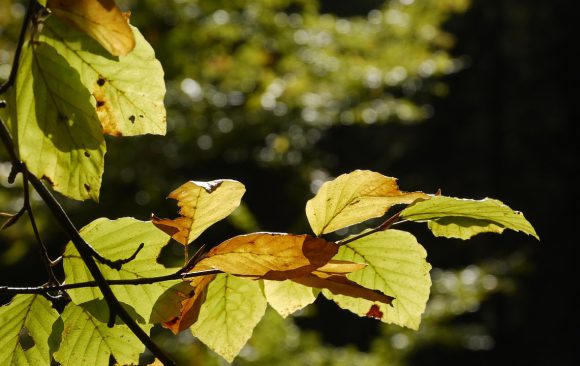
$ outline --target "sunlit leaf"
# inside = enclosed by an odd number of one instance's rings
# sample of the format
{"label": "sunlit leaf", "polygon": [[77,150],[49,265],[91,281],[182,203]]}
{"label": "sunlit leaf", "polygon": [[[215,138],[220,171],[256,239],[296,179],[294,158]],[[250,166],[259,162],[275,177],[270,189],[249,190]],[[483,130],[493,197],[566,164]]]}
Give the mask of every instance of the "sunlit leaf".
{"label": "sunlit leaf", "polygon": [[52,325],[58,318],[58,314],[49,301],[39,295],[16,295],[9,304],[0,307],[0,365],[36,366],[38,365],[50,365],[49,341]]}
{"label": "sunlit leaf", "polygon": [[206,229],[210,226],[226,217],[237,208],[245,191],[245,187],[242,183],[232,180],[216,180],[208,182],[201,182],[189,181],[170,193],[168,197],[178,201],[179,213],[181,216],[175,219],[161,219],[153,217],[152,221],[157,227],[173,237],[175,240],[184,245],[188,244],[194,240]]}
{"label": "sunlit leaf", "polygon": [[505,228],[520,231],[539,239],[534,229],[521,212],[515,211],[498,200],[493,199],[473,200],[439,196],[426,201],[416,203],[402,211],[401,218],[413,221],[428,222],[428,226],[434,235],[452,238],[468,239],[480,233],[489,232],[502,233]]}
{"label": "sunlit leaf", "polygon": [[235,275],[277,280],[282,280],[303,275],[327,264],[338,251],[338,246],[323,239],[304,235],[299,235],[275,233],[253,233],[232,238],[215,247],[206,254],[205,258],[200,261],[199,265],[220,270]]}
{"label": "sunlit leaf", "polygon": [[429,196],[421,192],[408,193],[400,191],[395,178],[387,177],[375,172],[363,170],[357,170],[351,173],[342,175],[332,181],[324,183],[314,198],[308,201],[306,207],[306,214],[311,227],[316,235],[327,233],[376,217],[384,215],[389,208],[397,204],[409,204],[420,198],[428,198]]}
{"label": "sunlit leaf", "polygon": [[206,298],[209,284],[215,279],[215,275],[194,277],[188,285],[188,292],[184,292],[179,303],[180,306],[177,315],[169,319],[163,321],[163,326],[169,329],[176,334],[188,328],[197,321],[201,308]]}
{"label": "sunlit leaf", "polygon": [[99,121],[89,93],[82,84],[78,71],[71,67],[66,58],[50,45],[41,41],[24,44],[16,82],[16,106],[12,109],[10,124],[20,157],[34,175],[47,180],[55,190],[69,197],[80,200],[91,198],[98,201],[101,178],[104,166],[105,143]]}
{"label": "sunlit leaf", "polygon": [[[92,39],[85,34],[70,28],[54,17],[50,17],[45,23],[39,41],[53,47],[80,76],[81,83],[92,93],[90,104],[96,111],[104,133],[116,136],[129,136],[145,134],[166,134],[166,113],[164,105],[165,86],[163,69],[150,45],[135,27],[131,27],[136,43],[135,49],[128,55],[112,58]],[[66,71],[52,70],[58,77]]]}
{"label": "sunlit leaf", "polygon": [[128,15],[123,13],[116,5],[114,0],[47,0],[47,6],[54,14],[73,26],[76,27],[89,35],[101,44],[107,51],[116,56],[125,55],[132,51],[135,46],[135,39],[128,23]]}
{"label": "sunlit leaf", "polygon": [[[323,290],[324,295],[333,300],[341,307],[349,310],[360,316],[367,316],[370,312],[372,317],[376,317],[379,313],[383,314],[381,318],[383,322],[396,324],[414,329],[418,329],[429,295],[431,282],[429,274],[431,266],[426,261],[426,252],[411,234],[396,230],[388,230],[369,235],[341,247],[335,259],[357,262],[363,262],[367,264],[365,268],[347,275],[349,279],[367,288],[378,290],[395,298],[390,306],[382,304],[377,304],[367,300],[335,295]],[[374,304],[379,307],[372,312]]]}
{"label": "sunlit leaf", "polygon": [[108,307],[104,301],[94,301],[81,306],[69,304],[61,315],[64,325],[60,347],[53,357],[64,366],[108,366],[110,354],[114,357],[117,362],[124,365],[137,365],[140,353],[144,352],[144,346],[128,327],[123,324],[116,324],[111,328],[107,327]]}
{"label": "sunlit leaf", "polygon": [[192,333],[212,350],[231,362],[252,335],[253,330],[264,314],[267,304],[260,288],[259,282],[237,277],[227,274],[220,274],[209,284],[207,298],[200,311],[198,320],[192,327]]}
{"label": "sunlit leaf", "polygon": [[276,281],[264,280],[264,293],[268,302],[281,316],[285,318],[289,315],[297,311],[314,302],[317,296],[319,291],[313,288],[299,284],[290,280],[280,281]]}
{"label": "sunlit leaf", "polygon": [[[119,271],[102,264],[98,264],[105,278],[110,280],[117,279],[133,279],[166,275],[175,272],[175,269],[169,269],[158,263],[157,259],[162,248],[167,244],[169,237],[159,230],[150,222],[145,222],[130,218],[122,218],[115,220],[100,218],[90,223],[81,230],[82,237],[89,243],[103,256],[111,260],[123,259],[131,256],[142,242],[144,247],[137,255],[135,259],[123,265]],[[150,320],[152,316],[152,310],[158,298],[168,289],[180,281],[165,281],[152,284],[112,286],[112,290],[120,301],[133,307],[145,322]],[[64,255],[64,266],[66,281],[69,284],[94,280],[74,246],[70,242],[66,248]],[[98,288],[82,288],[67,291],[74,303],[79,304],[103,297]]]}

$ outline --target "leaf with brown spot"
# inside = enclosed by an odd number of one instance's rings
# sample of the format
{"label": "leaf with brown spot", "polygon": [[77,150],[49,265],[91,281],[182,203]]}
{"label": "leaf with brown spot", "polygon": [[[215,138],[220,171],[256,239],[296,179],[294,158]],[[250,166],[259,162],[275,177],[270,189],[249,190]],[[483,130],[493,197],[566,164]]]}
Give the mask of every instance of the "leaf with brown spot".
{"label": "leaf with brown spot", "polygon": [[338,246],[321,238],[317,238],[306,235],[299,235],[276,233],[253,233],[232,238],[220,244],[208,252],[204,259],[199,262],[197,266],[203,266],[220,270],[224,272],[238,276],[245,276],[273,280],[283,280],[306,275],[321,267],[327,266],[331,270],[339,270],[341,265],[346,267],[349,274],[353,268],[360,269],[359,265],[348,262],[328,263],[338,251]]}
{"label": "leaf with brown spot", "polygon": [[190,243],[194,240],[206,229],[210,226],[226,217],[238,207],[242,197],[245,192],[245,188],[243,184],[237,181],[231,180],[217,180],[208,182],[201,182],[189,181],[170,193],[168,197],[178,201],[179,213],[181,216],[175,219],[161,219],[153,216],[152,221],[154,225],[169,235],[181,244],[186,245]]}
{"label": "leaf with brown spot", "polygon": [[171,330],[175,334],[176,334],[188,328],[197,321],[201,307],[206,298],[208,285],[215,279],[216,275],[207,275],[205,276],[196,277],[191,280],[191,290],[188,294],[183,294],[184,299],[181,302],[181,307],[180,314],[172,319],[162,323],[163,326]]}
{"label": "leaf with brown spot", "polygon": [[366,314],[367,317],[373,318],[379,320],[381,320],[384,314],[383,313],[380,309],[378,305],[375,304],[374,303]]}
{"label": "leaf with brown spot", "polygon": [[134,49],[136,42],[128,22],[129,15],[122,12],[116,5],[114,0],[47,0],[47,7],[59,18],[89,35],[98,42],[109,52],[115,56],[122,56],[126,55]]}
{"label": "leaf with brown spot", "polygon": [[385,214],[389,208],[397,204],[409,204],[419,199],[426,199],[430,196],[422,192],[406,192],[400,191],[395,178],[388,177],[378,173],[366,170],[357,170],[348,174],[344,174],[332,181],[324,183],[314,198],[307,202],[306,209],[307,218],[313,230],[316,235],[332,232],[351,225],[359,223],[371,218],[379,217]]}

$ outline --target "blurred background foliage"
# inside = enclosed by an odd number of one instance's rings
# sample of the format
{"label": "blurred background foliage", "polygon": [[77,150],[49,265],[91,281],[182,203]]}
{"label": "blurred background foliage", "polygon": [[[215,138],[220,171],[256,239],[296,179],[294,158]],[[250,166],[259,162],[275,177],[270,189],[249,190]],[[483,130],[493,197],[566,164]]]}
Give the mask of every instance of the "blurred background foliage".
{"label": "blurred background foliage", "polygon": [[[576,220],[567,192],[579,184],[571,122],[577,120],[578,73],[572,56],[579,43],[571,40],[573,17],[567,2],[456,0],[360,0],[356,2],[289,0],[217,1],[201,0],[128,0],[119,2],[132,12],[131,20],[151,42],[165,70],[167,87],[168,137],[107,138],[108,150],[100,204],[60,199],[79,228],[99,216],[149,218],[151,212],[167,217],[175,216],[176,206],[164,196],[187,180],[238,179],[248,187],[243,206],[230,219],[211,228],[197,242],[214,245],[231,236],[255,230],[308,232],[303,205],[325,180],[357,168],[369,169],[400,178],[401,189],[434,192],[440,187],[446,195],[479,198],[492,196],[525,213],[542,238],[542,244],[513,233],[480,236],[468,242],[435,239],[420,225],[407,226],[428,250],[433,282],[432,293],[421,329],[416,332],[356,317],[323,299],[290,319],[283,319],[270,310],[235,363],[239,365],[326,365],[541,364],[576,365],[580,363],[576,342],[580,337],[580,325],[576,316],[580,298],[570,247],[574,234],[562,241],[557,240]],[[12,285],[42,284],[44,277],[28,222],[24,220],[0,234],[0,283]],[[19,1],[0,0],[0,81],[8,76],[16,35],[25,9]],[[185,365],[226,364],[185,331],[176,338],[156,328],[155,337]],[[20,184],[8,185],[9,163],[0,163],[0,212],[16,212],[22,204]],[[67,240],[34,196],[43,236],[55,257]],[[164,253],[163,263],[177,265],[182,257],[179,245],[170,245]]]}

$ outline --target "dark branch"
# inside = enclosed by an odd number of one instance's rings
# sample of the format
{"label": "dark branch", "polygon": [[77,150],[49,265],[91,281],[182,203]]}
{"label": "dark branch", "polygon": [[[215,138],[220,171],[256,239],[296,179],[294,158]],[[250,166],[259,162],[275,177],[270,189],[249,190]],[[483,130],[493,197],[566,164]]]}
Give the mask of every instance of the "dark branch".
{"label": "dark branch", "polygon": [[180,269],[175,273],[181,275],[185,274],[191,270],[195,265],[203,256],[205,253],[205,249],[206,245],[202,244],[199,249],[198,249],[187,263]]}
{"label": "dark branch", "polygon": [[[134,279],[108,280],[106,282],[109,286],[130,285],[137,285],[150,284],[168,281],[202,276],[223,273],[219,270],[213,269],[187,273],[183,274],[178,272],[168,275],[153,277],[146,277]],[[88,281],[79,283],[58,285],[59,286],[18,287],[0,286],[0,293],[13,294],[42,294],[73,289],[97,287],[100,285],[95,281]]]}
{"label": "dark branch", "polygon": [[130,257],[113,261],[102,256],[93,248],[93,252],[92,254],[95,259],[96,259],[100,262],[114,269],[119,270],[121,269],[123,265],[135,259],[138,254],[144,247],[144,243],[141,243],[134,253],[130,256]]}

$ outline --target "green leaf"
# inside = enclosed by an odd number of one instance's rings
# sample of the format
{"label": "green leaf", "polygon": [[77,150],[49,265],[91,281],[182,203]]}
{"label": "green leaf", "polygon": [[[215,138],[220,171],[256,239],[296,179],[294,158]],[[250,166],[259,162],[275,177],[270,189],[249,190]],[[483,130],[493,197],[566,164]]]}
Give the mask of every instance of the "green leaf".
{"label": "green leaf", "polygon": [[[122,218],[115,220],[100,218],[85,226],[80,232],[83,238],[90,244],[103,256],[111,260],[123,259],[132,255],[142,242],[144,246],[135,259],[123,265],[120,271],[102,264],[98,264],[104,276],[109,280],[118,279],[133,279],[166,275],[176,271],[168,268],[156,262],[161,250],[167,244],[169,237],[159,230],[150,222],[145,222],[130,218]],[[137,313],[146,321],[159,316],[151,312],[160,295],[180,281],[165,281],[152,284],[138,285],[112,286],[112,290],[120,301],[133,307]],[[69,242],[64,252],[64,266],[66,281],[69,284],[94,280],[73,244]],[[103,297],[98,288],[83,288],[67,291],[74,303],[79,304]]]}
{"label": "green leaf", "polygon": [[131,27],[136,43],[135,49],[126,56],[113,57],[90,36],[63,23],[55,17],[50,17],[45,23],[39,41],[52,46],[72,67],[80,72],[81,81],[92,94],[92,104],[96,108],[104,133],[117,136],[128,136],[144,134],[166,134],[166,112],[164,106],[165,85],[163,69],[150,45],[135,27]]}
{"label": "green leaf", "polygon": [[98,200],[106,148],[101,126],[89,93],[82,84],[79,74],[55,48],[42,42],[24,44],[16,82],[16,106],[11,115],[10,125],[18,148],[19,155],[33,174],[50,182],[55,190],[71,198],[82,200],[89,199]]}
{"label": "green leaf", "polygon": [[[431,283],[429,273],[431,266],[426,260],[426,251],[416,240],[414,236],[404,231],[388,230],[366,236],[341,247],[334,259],[366,263],[367,267],[346,276],[351,280],[367,288],[378,290],[395,298],[392,302],[392,306],[378,303],[374,303],[367,300],[331,294],[328,290],[323,290],[323,294],[328,298],[333,300],[342,308],[347,309],[360,316],[371,315],[372,308],[378,308],[381,313],[381,321],[411,328],[418,329],[429,295]],[[373,314],[372,317],[380,318]]]}
{"label": "green leaf", "polygon": [[191,243],[195,239],[210,226],[226,217],[237,208],[245,191],[245,186],[240,182],[233,180],[216,180],[208,182],[203,182],[189,181],[179,187],[169,194],[168,198],[178,200],[179,212],[181,216],[175,219],[161,219],[153,217],[153,223],[161,230],[172,236],[175,240],[184,245]]}
{"label": "green leaf", "polygon": [[259,282],[236,277],[226,274],[220,274],[209,284],[206,302],[202,306],[197,322],[191,328],[193,335],[229,362],[233,360],[251,336],[254,329],[264,314],[267,304],[260,288]]}
{"label": "green leaf", "polygon": [[49,301],[39,295],[16,295],[9,304],[0,307],[0,365],[13,366],[28,365],[33,366],[50,365],[49,338],[53,324],[58,318],[58,314]]}
{"label": "green leaf", "polygon": [[319,291],[310,287],[304,286],[289,280],[281,281],[276,281],[264,280],[264,293],[268,302],[281,316],[285,318],[289,315],[307,306],[315,301]]}
{"label": "green leaf", "polygon": [[348,174],[344,174],[332,181],[324,183],[314,198],[308,201],[306,207],[306,214],[312,229],[316,235],[333,232],[340,229],[366,220],[384,215],[389,208],[397,204],[409,204],[420,198],[425,198],[429,196],[421,192],[408,193],[400,191],[395,178],[387,177],[375,172],[364,170],[357,170]]}
{"label": "green leaf", "polygon": [[475,235],[485,232],[502,233],[505,228],[523,232],[540,240],[531,224],[527,221],[522,213],[511,209],[500,201],[494,199],[472,200],[441,196],[437,196],[426,201],[418,202],[402,211],[401,218],[413,221],[428,222],[428,226],[434,235],[452,238],[468,239]]}
{"label": "green leaf", "polygon": [[134,365],[138,364],[139,355],[144,351],[144,346],[127,326],[118,324],[111,328],[107,326],[108,309],[105,302],[96,300],[86,304],[82,307],[70,303],[61,315],[64,325],[60,347],[53,357],[64,366],[108,366],[111,354],[119,364],[128,365]]}

